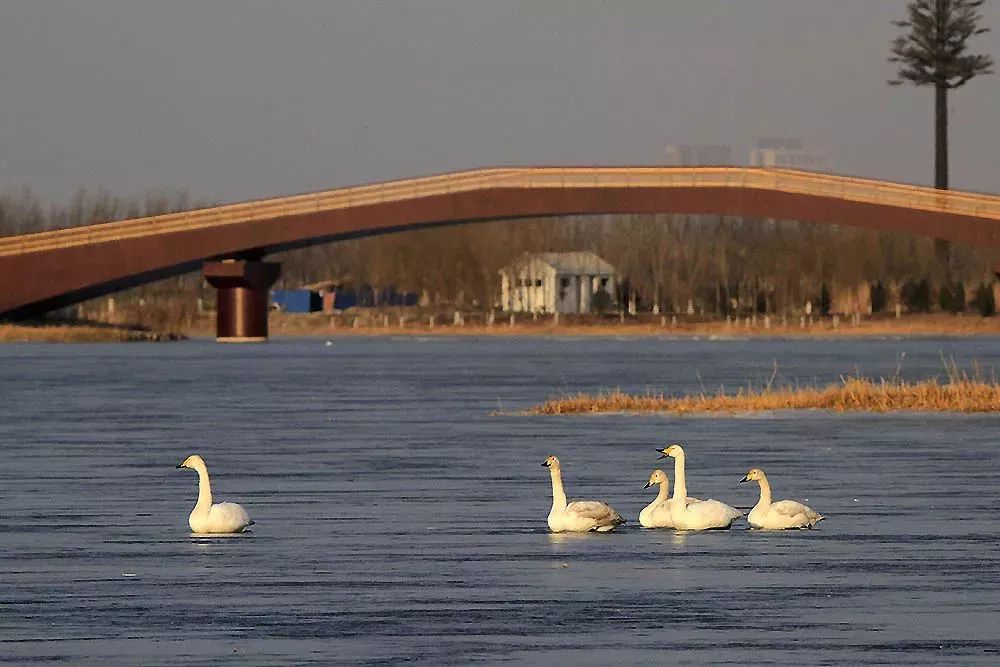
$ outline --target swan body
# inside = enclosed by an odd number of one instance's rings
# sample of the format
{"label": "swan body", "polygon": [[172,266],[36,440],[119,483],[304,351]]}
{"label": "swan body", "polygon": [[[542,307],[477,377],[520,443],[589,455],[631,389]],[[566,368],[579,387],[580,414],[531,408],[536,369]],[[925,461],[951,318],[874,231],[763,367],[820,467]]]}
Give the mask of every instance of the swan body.
{"label": "swan body", "polygon": [[[669,479],[664,471],[658,469],[653,472],[644,488],[648,488],[659,483],[659,492],[655,499],[642,510],[639,515],[639,524],[646,528],[675,528],[670,512]],[[688,497],[686,503],[701,502],[697,499]]]}
{"label": "swan body", "polygon": [[671,519],[678,530],[695,530],[728,529],[735,520],[742,516],[741,512],[726,504],[712,499],[687,503],[685,465],[685,454],[683,449],[678,443],[659,451],[662,457],[673,457],[675,461],[675,484],[673,494],[669,503]]}
{"label": "swan body", "polygon": [[180,464],[176,468],[188,468],[196,470],[199,476],[199,494],[197,503],[189,517],[189,525],[193,533],[202,534],[218,534],[243,532],[254,523],[241,505],[228,502],[213,504],[209,477],[205,461],[198,455],[191,455]]}
{"label": "swan body", "polygon": [[627,522],[618,512],[604,502],[585,500],[568,503],[562,484],[560,461],[556,456],[550,456],[540,465],[549,468],[552,483],[553,503],[547,518],[548,526],[552,532],[608,532]]}
{"label": "swan body", "polygon": [[776,502],[771,502],[771,488],[766,476],[761,469],[756,468],[749,470],[740,483],[757,480],[760,487],[760,498],[758,502],[748,515],[748,522],[752,528],[774,530],[811,528],[824,519],[822,515],[802,503],[791,500],[784,500]]}

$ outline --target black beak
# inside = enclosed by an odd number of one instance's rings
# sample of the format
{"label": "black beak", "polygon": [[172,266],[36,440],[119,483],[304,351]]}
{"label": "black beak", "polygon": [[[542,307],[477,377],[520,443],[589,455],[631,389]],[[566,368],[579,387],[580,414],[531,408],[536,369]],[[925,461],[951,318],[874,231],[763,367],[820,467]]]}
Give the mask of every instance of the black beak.
{"label": "black beak", "polygon": [[740,483],[744,483],[750,481],[745,475],[740,481]]}
{"label": "black beak", "polygon": [[176,466],[174,466],[178,469],[180,469],[184,467],[183,464],[179,464]]}
{"label": "black beak", "polygon": [[644,486],[643,488],[645,489],[649,488],[652,484],[653,483],[647,482]]}
{"label": "black beak", "polygon": [[658,458],[658,460],[666,458],[668,458],[666,454],[665,454],[663,450],[656,450],[660,455]]}
{"label": "black beak", "polygon": [[541,463],[541,467],[545,467],[547,468],[551,465],[546,461],[545,461]]}

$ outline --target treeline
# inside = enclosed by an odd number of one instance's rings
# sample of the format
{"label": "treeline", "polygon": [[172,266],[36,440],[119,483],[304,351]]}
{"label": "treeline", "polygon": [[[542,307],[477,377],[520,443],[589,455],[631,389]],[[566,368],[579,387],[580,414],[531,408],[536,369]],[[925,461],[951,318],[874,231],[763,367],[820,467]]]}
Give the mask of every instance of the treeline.
{"label": "treeline", "polygon": [[938,260],[933,239],[850,227],[781,221],[746,220],[715,216],[649,215],[552,218],[493,222],[424,230],[343,242],[291,252],[282,257],[284,285],[292,287],[329,279],[346,283],[388,286],[423,292],[431,303],[451,303],[461,306],[490,307],[499,295],[499,270],[526,252],[591,250],[616,266],[624,282],[618,307],[625,308],[631,299],[640,310],[723,315],[802,312],[807,306],[824,315],[837,305],[842,312],[891,311],[898,303],[907,312],[978,310],[992,315],[995,252],[953,245],[947,265]]}
{"label": "treeline", "polygon": [[[591,250],[616,266],[624,284],[618,307],[625,308],[630,300],[641,310],[700,314],[797,313],[808,307],[823,315],[840,303],[839,310],[892,310],[898,303],[906,312],[974,310],[991,314],[994,251],[954,245],[947,266],[937,259],[933,239],[850,227],[779,221],[745,220],[719,216],[649,215],[522,219],[450,226],[326,244],[275,256],[282,264],[281,286],[292,287],[329,280],[357,286],[368,285],[420,292],[427,303],[484,309],[495,306],[499,293],[499,270],[526,252]],[[206,207],[181,191],[156,191],[135,199],[118,198],[106,193],[80,193],[64,206],[46,205],[26,190],[16,195],[0,196],[0,235],[12,235]],[[211,301],[213,293],[196,273],[135,289],[116,297],[123,301],[174,295]]]}
{"label": "treeline", "polygon": [[213,205],[206,201],[193,201],[188,193],[182,190],[153,190],[138,198],[127,198],[117,197],[106,191],[94,193],[79,190],[66,205],[46,204],[28,188],[16,194],[0,194],[0,236],[7,236],[156,215],[192,210]]}

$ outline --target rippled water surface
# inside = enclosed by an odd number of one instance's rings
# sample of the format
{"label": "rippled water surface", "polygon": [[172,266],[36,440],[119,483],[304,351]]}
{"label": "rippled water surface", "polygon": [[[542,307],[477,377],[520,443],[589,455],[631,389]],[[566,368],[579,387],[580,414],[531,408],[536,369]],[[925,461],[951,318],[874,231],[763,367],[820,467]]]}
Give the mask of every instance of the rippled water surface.
{"label": "rippled water surface", "polygon": [[[557,392],[614,388],[680,391],[767,382],[777,358],[781,382],[825,382],[855,371],[878,375],[924,376],[941,372],[943,356],[1000,368],[1000,340],[721,341],[586,339],[359,339],[274,341],[260,346],[223,346],[208,342],[153,345],[4,345],[0,353],[0,661],[103,661],[110,664],[339,663],[681,664],[767,662],[778,664],[996,664],[1000,661],[999,416],[798,413],[716,418],[615,415],[537,418],[490,415],[491,411],[524,408]],[[538,465],[550,452],[561,456],[569,495],[605,499],[632,520],[653,495],[641,488],[657,462],[653,447],[681,440],[688,450],[689,493],[750,508],[757,488],[736,483],[751,465],[766,469],[778,496],[804,500],[829,518],[814,531],[767,533],[744,530],[695,534],[641,530],[634,524],[608,535],[552,536],[544,524],[551,500],[548,473]],[[173,467],[195,451],[210,465],[216,499],[242,502],[257,523],[251,536],[193,540],[185,521],[198,493],[195,473]]]}

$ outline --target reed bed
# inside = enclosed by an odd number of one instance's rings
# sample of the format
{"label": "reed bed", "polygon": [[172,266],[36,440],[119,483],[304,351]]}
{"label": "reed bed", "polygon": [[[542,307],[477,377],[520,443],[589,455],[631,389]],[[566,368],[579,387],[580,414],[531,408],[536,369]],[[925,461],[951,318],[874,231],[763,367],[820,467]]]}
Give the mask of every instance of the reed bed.
{"label": "reed bed", "polygon": [[734,393],[728,393],[721,389],[716,393],[703,392],[692,395],[671,396],[660,393],[630,394],[617,390],[593,394],[582,393],[555,397],[525,412],[531,415],[551,415],[618,412],[687,414],[698,413],[739,413],[787,410],[812,410],[884,412],[900,411],[978,413],[1000,411],[1000,381],[962,374],[957,377],[950,374],[946,381],[934,378],[917,381],[890,379],[875,380],[862,377],[844,377],[840,382],[823,387],[744,388]]}
{"label": "reed bed", "polygon": [[98,326],[70,324],[35,325],[0,324],[0,343],[15,343],[38,342],[55,343],[78,342],[153,342],[181,340],[186,337],[175,333],[151,331],[123,326],[103,325]]}
{"label": "reed bed", "polygon": [[[486,324],[486,312],[465,312],[462,324],[453,324],[452,311],[438,311],[434,327],[429,326],[428,312],[407,314],[404,326],[399,323],[400,312],[390,311],[389,326],[385,326],[383,318],[387,311],[359,311],[332,316],[323,313],[299,314],[272,312],[270,316],[271,334],[278,336],[396,336],[419,335],[515,337],[522,336],[545,336],[604,337],[613,336],[741,339],[759,337],[806,338],[848,338],[857,337],[957,335],[1000,335],[1000,317],[987,318],[936,314],[908,315],[900,319],[888,318],[867,318],[855,326],[845,321],[835,327],[829,318],[815,321],[803,328],[796,319],[783,326],[776,318],[768,328],[760,317],[756,323],[677,319],[676,323],[647,315],[622,322],[615,318],[600,318],[596,316],[566,317],[556,325],[551,316],[540,317],[536,322],[530,315],[518,314],[515,326],[510,326],[507,313],[497,318],[492,326]],[[194,335],[208,335],[214,331],[214,319],[202,320],[198,329],[187,327],[181,329]]]}

